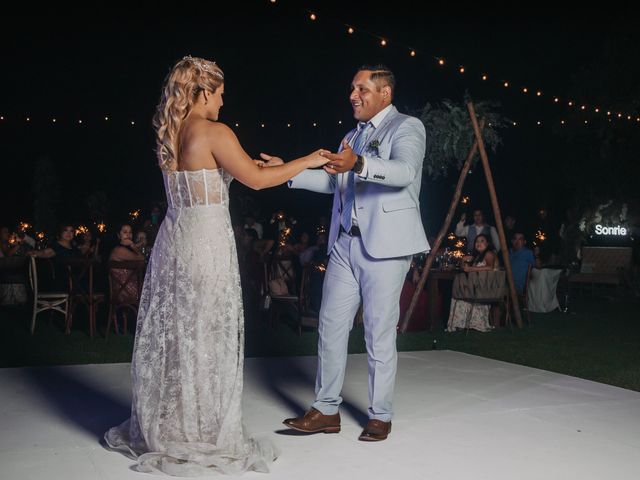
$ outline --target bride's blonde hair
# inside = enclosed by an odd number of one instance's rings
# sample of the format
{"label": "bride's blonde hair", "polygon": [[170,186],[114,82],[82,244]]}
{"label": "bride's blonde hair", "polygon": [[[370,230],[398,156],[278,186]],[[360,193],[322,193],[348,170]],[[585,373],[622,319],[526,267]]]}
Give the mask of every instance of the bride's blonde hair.
{"label": "bride's blonde hair", "polygon": [[165,79],[160,100],[153,119],[153,125],[156,132],[157,151],[159,166],[165,170],[175,170],[177,166],[177,139],[181,124],[193,107],[201,90],[206,90],[214,92],[224,83],[224,75],[221,69],[214,62],[195,57],[185,56],[176,63]]}

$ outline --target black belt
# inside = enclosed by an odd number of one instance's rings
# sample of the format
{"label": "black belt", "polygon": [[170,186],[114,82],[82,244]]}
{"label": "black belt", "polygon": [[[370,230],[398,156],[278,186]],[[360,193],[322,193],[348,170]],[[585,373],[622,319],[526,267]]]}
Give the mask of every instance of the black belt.
{"label": "black belt", "polygon": [[353,236],[357,236],[360,237],[361,235],[361,233],[359,227],[355,225],[353,225],[348,232],[341,226],[341,232],[343,232],[353,237]]}

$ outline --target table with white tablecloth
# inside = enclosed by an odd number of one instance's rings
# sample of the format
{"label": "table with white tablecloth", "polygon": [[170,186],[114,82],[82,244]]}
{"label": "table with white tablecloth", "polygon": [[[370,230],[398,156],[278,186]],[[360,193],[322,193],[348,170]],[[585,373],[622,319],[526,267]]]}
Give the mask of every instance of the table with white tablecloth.
{"label": "table with white tablecloth", "polygon": [[532,269],[527,292],[528,302],[528,308],[530,312],[547,313],[559,308],[559,304],[556,293],[558,282],[562,273],[561,269],[544,268],[540,269]]}

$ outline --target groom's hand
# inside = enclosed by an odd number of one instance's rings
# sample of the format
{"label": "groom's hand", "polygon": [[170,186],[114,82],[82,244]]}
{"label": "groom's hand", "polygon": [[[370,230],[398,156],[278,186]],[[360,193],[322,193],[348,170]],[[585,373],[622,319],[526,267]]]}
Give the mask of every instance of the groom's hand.
{"label": "groom's hand", "polygon": [[322,153],[323,156],[330,161],[323,167],[326,172],[330,174],[343,173],[350,171],[353,167],[357,159],[357,156],[345,139],[342,144],[343,150],[339,153],[336,154],[332,153]]}
{"label": "groom's hand", "polygon": [[285,163],[281,158],[263,153],[260,154],[261,159],[254,159],[254,163],[261,167],[271,167],[281,165]]}

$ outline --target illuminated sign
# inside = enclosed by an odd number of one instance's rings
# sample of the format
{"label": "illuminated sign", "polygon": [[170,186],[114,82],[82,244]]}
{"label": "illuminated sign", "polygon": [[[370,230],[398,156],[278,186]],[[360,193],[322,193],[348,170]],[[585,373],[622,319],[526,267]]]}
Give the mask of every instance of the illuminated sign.
{"label": "illuminated sign", "polygon": [[617,226],[613,227],[597,224],[595,228],[595,234],[598,235],[609,236],[614,235],[625,236],[629,234],[629,229],[625,227]]}

